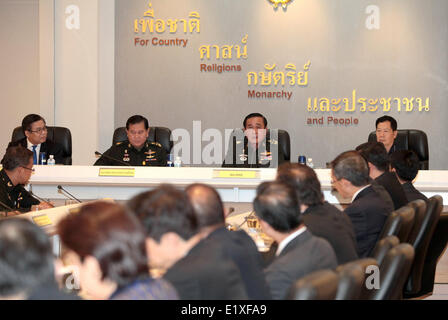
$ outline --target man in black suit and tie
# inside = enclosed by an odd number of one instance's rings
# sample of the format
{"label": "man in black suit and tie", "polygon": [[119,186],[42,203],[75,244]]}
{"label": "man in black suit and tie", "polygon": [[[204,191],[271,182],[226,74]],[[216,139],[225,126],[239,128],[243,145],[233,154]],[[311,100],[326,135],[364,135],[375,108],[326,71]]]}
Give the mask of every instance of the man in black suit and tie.
{"label": "man in black suit and tie", "polygon": [[223,248],[220,243],[203,241],[204,235],[200,231],[196,215],[192,206],[185,192],[181,191],[170,185],[163,185],[155,189],[139,194],[129,201],[128,206],[139,218],[146,230],[147,234],[146,244],[148,253],[150,267],[167,270],[163,277],[175,287],[181,300],[218,300],[247,299],[247,294],[238,269]]}
{"label": "man in black suit and tie", "polygon": [[186,192],[194,208],[200,228],[204,235],[207,235],[206,242],[215,242],[223,246],[225,251],[234,262],[241,274],[249,299],[261,300],[272,299],[263,273],[263,263],[262,258],[252,238],[244,230],[230,231],[225,228],[224,208],[220,196],[214,188],[204,184],[192,184],[186,188]]}
{"label": "man in black suit and tie", "polygon": [[416,152],[405,150],[394,152],[391,156],[391,164],[392,170],[396,175],[403,188],[407,198],[409,202],[419,199],[421,199],[427,202],[428,198],[415,188],[412,182],[416,177],[418,173],[419,169],[419,159]]}
{"label": "man in black suit and tie", "polygon": [[369,168],[365,159],[356,151],[348,151],[341,154],[332,161],[331,166],[331,171],[332,185],[343,198],[351,198],[352,202],[344,211],[350,218],[354,227],[357,242],[358,254],[360,258],[368,256],[371,252],[377,241],[388,215],[394,210],[393,206],[391,202],[386,202],[381,194],[385,190],[380,186],[376,187],[370,184],[371,180],[369,176]]}
{"label": "man in black suit and tie", "polygon": [[284,299],[294,282],[312,272],[323,269],[334,269],[337,265],[337,260],[333,249],[326,239],[315,237],[302,222],[300,211],[300,205],[295,190],[289,185],[276,181],[262,183],[257,189],[257,195],[253,203],[255,211],[264,232],[278,243],[275,260],[265,269],[266,279],[271,291],[272,299]]}
{"label": "man in black suit and tie", "polygon": [[408,203],[404,190],[394,173],[390,171],[390,162],[389,157],[383,143],[379,142],[368,142],[357,147],[357,151],[365,158],[368,163],[370,177],[377,183],[384,187],[389,194],[394,204],[394,209],[397,210]]}
{"label": "man in black suit and tie", "polygon": [[43,164],[40,154],[45,152],[45,161],[47,161],[50,155],[53,155],[56,164],[63,164],[63,149],[61,145],[47,139],[47,133],[48,133],[45,119],[39,115],[35,114],[29,114],[22,119],[22,129],[25,135],[25,138],[14,142],[10,142],[8,146],[15,146],[20,145],[28,149],[33,152],[33,164],[38,165]]}
{"label": "man in black suit and tie", "polygon": [[277,175],[277,180],[288,184],[296,190],[304,223],[313,235],[326,239],[332,246],[334,250],[339,264],[346,263],[358,259],[356,245],[356,240],[353,226],[348,216],[337,208],[325,201],[321,190],[321,186],[318,177],[313,169],[305,165],[294,163],[285,163],[278,168]]}

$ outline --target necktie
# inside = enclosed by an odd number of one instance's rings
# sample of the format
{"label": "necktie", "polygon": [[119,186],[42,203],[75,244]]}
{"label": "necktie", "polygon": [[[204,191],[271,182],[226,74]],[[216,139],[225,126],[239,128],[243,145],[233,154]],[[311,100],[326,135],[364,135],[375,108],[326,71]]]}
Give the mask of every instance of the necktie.
{"label": "necktie", "polygon": [[37,154],[36,149],[37,145],[33,145],[32,147],[33,151],[33,164],[37,165],[38,163]]}

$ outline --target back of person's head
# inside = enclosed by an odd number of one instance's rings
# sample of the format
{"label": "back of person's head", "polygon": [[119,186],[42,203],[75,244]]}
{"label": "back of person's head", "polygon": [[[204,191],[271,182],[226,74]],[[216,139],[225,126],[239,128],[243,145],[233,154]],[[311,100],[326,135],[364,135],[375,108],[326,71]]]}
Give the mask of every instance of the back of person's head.
{"label": "back of person's head", "polygon": [[160,242],[161,237],[168,232],[173,232],[177,234],[184,240],[188,240],[199,231],[199,227],[195,213],[186,193],[170,185],[162,185],[152,190],[141,193],[128,201],[128,206],[137,216],[142,223],[148,236],[158,242]]}
{"label": "back of person's head", "polygon": [[308,166],[296,163],[284,163],[277,169],[277,180],[290,185],[296,190],[299,202],[302,204],[309,206],[314,206],[323,203],[324,199],[320,182],[314,170]]}
{"label": "back of person's head", "polygon": [[54,258],[50,241],[47,235],[38,227],[27,220],[23,219],[9,219],[0,221],[0,297],[7,297],[21,295],[25,298],[35,288],[55,282],[54,273]]}
{"label": "back of person's head", "polygon": [[338,179],[342,179],[343,178],[350,182],[353,185],[359,187],[367,185],[370,181],[369,172],[369,168],[367,163],[365,159],[356,151],[346,151],[337,156],[331,163],[331,168],[335,177]]}
{"label": "back of person's head", "polygon": [[386,149],[383,143],[379,142],[367,142],[369,143],[364,143],[358,146],[356,149],[365,159],[376,167],[380,171],[386,172],[389,171],[390,162],[388,154]]}
{"label": "back of person's head", "polygon": [[199,227],[205,227],[217,225],[225,223],[224,215],[224,209],[223,204],[219,195],[217,191],[212,187],[208,185],[202,184],[196,183],[198,184],[193,184],[187,187],[185,191],[187,194],[193,207],[198,221]]}
{"label": "back of person's head", "polygon": [[298,227],[302,222],[299,206],[300,206],[295,190],[290,186],[284,183],[276,181],[271,181],[260,184],[257,189],[257,194],[253,204],[256,215],[267,223],[275,230],[282,233],[288,233]]}
{"label": "back of person's head", "polygon": [[79,212],[70,214],[59,223],[57,227],[62,244],[79,256],[81,263],[88,256],[98,259],[102,274],[102,280],[107,279],[115,283],[120,287],[128,284],[137,278],[148,276],[148,260],[146,255],[145,236],[144,230],[138,220],[121,205],[103,201],[99,201],[81,206]]}
{"label": "back of person's head", "polygon": [[145,127],[145,129],[147,129],[149,128],[149,124],[148,120],[144,117],[140,115],[134,115],[129,118],[126,123],[126,129],[129,129],[129,126],[132,125],[137,124],[143,122]]}
{"label": "back of person's head", "polygon": [[396,131],[397,129],[397,122],[393,117],[385,115],[378,118],[375,123],[375,127],[378,127],[378,124],[381,123],[388,121],[390,122],[391,127],[393,131]]}
{"label": "back of person's head", "polygon": [[34,122],[42,120],[45,124],[45,119],[39,115],[37,114],[29,114],[23,118],[22,123],[22,129],[25,134],[25,131],[31,131],[32,125]]}
{"label": "back of person's head", "polygon": [[12,146],[7,149],[5,154],[1,162],[2,165],[5,170],[11,171],[19,167],[27,166],[33,157],[33,152],[24,147],[19,145],[17,146]]}
{"label": "back of person's head", "polygon": [[392,168],[394,168],[398,176],[401,180],[408,181],[413,181],[417,175],[419,170],[419,159],[417,155],[414,151],[408,150],[400,150],[402,151],[397,151],[392,154],[390,158]]}
{"label": "back of person's head", "polygon": [[261,117],[262,118],[264,123],[264,127],[267,128],[267,123],[268,123],[266,118],[260,113],[251,113],[244,118],[243,123],[243,128],[246,128],[246,124],[249,119],[257,117]]}

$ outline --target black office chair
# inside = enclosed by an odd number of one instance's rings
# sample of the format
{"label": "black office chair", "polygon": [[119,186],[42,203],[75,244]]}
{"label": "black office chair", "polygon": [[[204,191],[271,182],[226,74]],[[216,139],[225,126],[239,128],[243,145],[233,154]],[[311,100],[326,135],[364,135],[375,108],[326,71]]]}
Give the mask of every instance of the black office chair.
{"label": "black office chair", "polygon": [[[400,129],[395,140],[395,143],[399,149],[410,150],[414,151],[418,155],[420,162],[420,169],[427,170],[429,169],[429,152],[428,141],[426,133],[420,130],[410,129]],[[369,142],[376,141],[376,132],[374,131],[369,134],[368,140]]]}
{"label": "black office chair", "polygon": [[393,235],[398,237],[401,242],[406,242],[412,229],[414,223],[414,219],[415,213],[413,207],[403,206],[403,207],[390,213],[388,217],[378,238],[377,242],[386,237]]}
{"label": "black office chair", "polygon": [[384,259],[389,251],[391,249],[399,244],[400,242],[399,238],[393,235],[390,235],[380,240],[375,247],[371,255],[377,262],[379,266],[383,263]]}
{"label": "black office chair", "polygon": [[365,283],[366,275],[366,270],[367,266],[372,265],[377,265],[377,263],[374,259],[370,258],[364,258],[344,264],[339,266],[335,269],[339,276],[339,280],[338,289],[335,300],[355,300],[359,299],[363,288]]}
{"label": "black office chair", "polygon": [[[147,140],[150,142],[156,142],[160,143],[165,150],[168,155],[170,153],[173,146],[173,142],[171,138],[171,129],[164,127],[150,127],[149,135]],[[120,127],[115,129],[113,136],[112,144],[114,145],[118,142],[121,142],[127,140],[126,127]]]}
{"label": "black office chair", "polygon": [[[63,150],[63,165],[72,165],[72,142],[71,133],[69,129],[64,127],[52,126],[48,126],[47,140],[50,140],[61,145]],[[16,127],[13,131],[11,139],[13,143],[26,137],[21,127]]]}
{"label": "black office chair", "polygon": [[402,299],[402,289],[407,279],[414,257],[414,249],[410,244],[402,243],[389,250],[384,260],[379,269],[379,280],[380,287],[370,289],[369,300],[397,300]]}
{"label": "black office chair", "polygon": [[311,273],[295,282],[289,291],[287,295],[287,300],[334,300],[337,292],[339,279],[337,273],[331,270],[322,270]]}

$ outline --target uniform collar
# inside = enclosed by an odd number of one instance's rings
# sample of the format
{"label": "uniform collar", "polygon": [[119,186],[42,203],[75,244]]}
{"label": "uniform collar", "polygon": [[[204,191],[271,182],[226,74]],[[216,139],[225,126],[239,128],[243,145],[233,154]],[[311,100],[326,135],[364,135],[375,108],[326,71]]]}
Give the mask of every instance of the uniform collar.
{"label": "uniform collar", "polygon": [[3,168],[0,172],[0,179],[1,179],[5,182],[5,186],[6,186],[8,192],[13,190],[15,187],[4,169]]}

